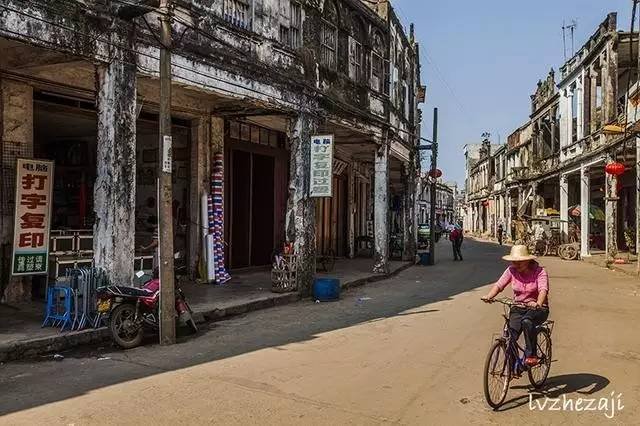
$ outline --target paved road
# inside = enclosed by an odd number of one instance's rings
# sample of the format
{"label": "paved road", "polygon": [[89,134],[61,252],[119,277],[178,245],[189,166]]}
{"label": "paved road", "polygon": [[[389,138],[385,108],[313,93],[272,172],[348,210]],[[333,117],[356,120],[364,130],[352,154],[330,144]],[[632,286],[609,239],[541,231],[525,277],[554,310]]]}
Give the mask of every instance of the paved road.
{"label": "paved road", "polygon": [[[547,424],[551,422],[603,423],[606,413],[530,410],[527,382],[516,382],[502,411],[494,412],[485,407],[481,386],[483,363],[493,334],[501,329],[500,307],[478,302],[505,266],[498,260],[504,249],[491,244],[465,242],[465,262],[453,262],[447,257],[434,267],[413,267],[394,279],[353,290],[337,303],[319,304],[305,302],[250,314],[210,326],[196,338],[189,338],[170,348],[151,345],[126,352],[105,348],[95,351],[67,353],[64,360],[5,364],[0,367],[0,423],[5,424],[214,424],[377,424],[512,423]],[[554,361],[546,392],[548,396],[568,399],[612,397],[621,394],[622,411],[616,412],[613,422],[636,423],[640,399],[640,344],[637,327],[640,310],[639,284],[626,276],[585,264],[543,259],[551,277],[552,318],[558,322],[554,331]],[[439,245],[450,255],[445,241]]]}

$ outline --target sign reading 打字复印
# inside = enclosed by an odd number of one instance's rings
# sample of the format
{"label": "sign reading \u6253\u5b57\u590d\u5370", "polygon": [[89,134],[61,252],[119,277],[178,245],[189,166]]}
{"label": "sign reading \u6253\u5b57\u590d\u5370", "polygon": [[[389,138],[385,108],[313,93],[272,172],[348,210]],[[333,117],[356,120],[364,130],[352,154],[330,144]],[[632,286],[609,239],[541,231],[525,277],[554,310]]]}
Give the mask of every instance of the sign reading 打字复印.
{"label": "sign reading \u6253\u5b57\u590d\u5370", "polygon": [[49,241],[52,198],[54,162],[50,161],[23,159],[17,159],[17,168],[14,231],[12,270],[12,275],[23,275],[46,274],[48,270]]}
{"label": "sign reading \u6253\u5b57\u590d\u5370", "polygon": [[311,137],[311,155],[310,178],[310,197],[332,197],[332,179],[333,175],[332,171],[333,161],[333,135],[320,135]]}

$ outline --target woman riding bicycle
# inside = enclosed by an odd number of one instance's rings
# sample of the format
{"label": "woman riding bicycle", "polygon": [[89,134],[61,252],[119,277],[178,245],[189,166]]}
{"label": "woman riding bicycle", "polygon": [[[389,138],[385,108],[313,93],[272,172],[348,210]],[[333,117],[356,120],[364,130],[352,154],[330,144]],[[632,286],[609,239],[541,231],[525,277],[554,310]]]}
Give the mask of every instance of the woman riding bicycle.
{"label": "woman riding bicycle", "polygon": [[511,307],[509,321],[509,327],[512,331],[514,336],[518,336],[524,330],[525,340],[525,365],[534,366],[538,364],[539,360],[536,354],[536,327],[544,323],[549,316],[548,295],[549,288],[547,271],[535,261],[536,256],[529,254],[527,247],[523,245],[516,245],[512,247],[510,255],[502,257],[503,259],[511,262],[512,266],[508,267],[486,296],[481,299],[489,303],[511,283],[515,302],[521,305]]}

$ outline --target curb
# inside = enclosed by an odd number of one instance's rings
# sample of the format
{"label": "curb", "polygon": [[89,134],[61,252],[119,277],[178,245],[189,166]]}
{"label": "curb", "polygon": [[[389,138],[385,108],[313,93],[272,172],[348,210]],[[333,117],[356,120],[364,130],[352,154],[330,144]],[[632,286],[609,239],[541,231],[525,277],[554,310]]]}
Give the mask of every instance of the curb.
{"label": "curb", "polygon": [[[110,340],[110,333],[106,326],[101,328],[76,331],[58,335],[0,345],[0,362],[13,361],[36,356],[53,352],[57,352],[81,346],[99,343]],[[251,312],[294,303],[303,299],[298,292],[283,294],[276,294],[252,301],[239,304],[232,304],[214,309],[194,312],[194,320],[199,324],[218,321]],[[413,263],[408,263],[388,274],[374,275],[340,284],[343,290],[362,286],[366,284],[385,280],[393,277],[413,266]]]}

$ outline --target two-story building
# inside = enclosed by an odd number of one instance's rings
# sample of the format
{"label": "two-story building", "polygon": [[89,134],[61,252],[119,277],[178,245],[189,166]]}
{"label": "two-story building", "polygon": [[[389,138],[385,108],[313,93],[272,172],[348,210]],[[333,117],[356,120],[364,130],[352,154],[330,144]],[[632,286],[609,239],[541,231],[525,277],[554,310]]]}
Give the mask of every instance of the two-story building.
{"label": "two-story building", "polygon": [[[92,264],[105,270],[112,281],[128,283],[145,258],[136,248],[149,242],[157,221],[157,176],[159,151],[160,67],[160,23],[168,20],[172,28],[171,52],[174,238],[176,249],[186,252],[191,275],[196,273],[198,260],[203,256],[201,198],[212,191],[212,181],[222,166],[224,179],[213,183],[224,186],[224,234],[226,266],[231,270],[271,264],[271,253],[287,240],[303,258],[300,291],[308,291],[316,253],[330,252],[346,257],[355,256],[360,235],[374,240],[374,270],[381,272],[388,270],[389,200],[399,198],[408,256],[415,245],[415,190],[419,165],[414,148],[419,135],[418,92],[420,88],[419,48],[412,31],[405,31],[389,1],[337,0],[312,1],[306,0],[175,0],[170,10],[159,10],[155,1],[66,0],[57,2],[6,0],[0,6],[0,61],[2,164],[2,238],[4,261],[10,256],[13,227],[16,158],[38,158],[55,160],[51,268],[61,273],[64,265]],[[310,193],[311,135],[333,135],[334,141],[330,197],[313,198]],[[18,300],[42,291],[47,279],[3,276],[2,288],[5,299]]]}

